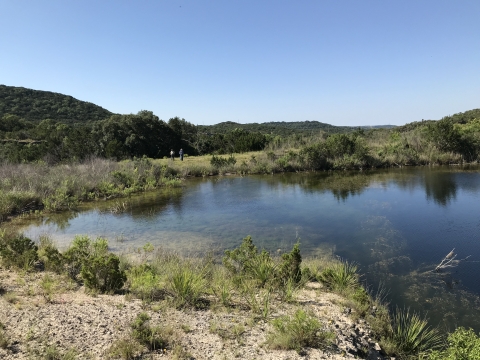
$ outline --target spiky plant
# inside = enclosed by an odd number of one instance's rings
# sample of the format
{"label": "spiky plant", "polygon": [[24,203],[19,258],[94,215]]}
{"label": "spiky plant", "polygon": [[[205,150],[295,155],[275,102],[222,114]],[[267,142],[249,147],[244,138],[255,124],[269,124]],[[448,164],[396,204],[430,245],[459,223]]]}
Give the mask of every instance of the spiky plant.
{"label": "spiky plant", "polygon": [[443,345],[444,339],[438,328],[428,326],[428,322],[426,318],[422,318],[419,314],[410,311],[409,309],[403,310],[397,308],[393,319],[392,332],[389,338],[392,347],[391,352],[403,359],[406,359],[423,354],[427,351],[438,349]]}

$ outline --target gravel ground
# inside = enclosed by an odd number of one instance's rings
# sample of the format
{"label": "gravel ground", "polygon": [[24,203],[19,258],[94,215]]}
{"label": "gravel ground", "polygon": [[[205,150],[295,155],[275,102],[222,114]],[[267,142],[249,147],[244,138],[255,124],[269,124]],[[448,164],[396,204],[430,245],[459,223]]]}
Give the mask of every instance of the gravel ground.
{"label": "gravel ground", "polygon": [[[294,304],[273,304],[271,313],[266,320],[256,317],[249,311],[236,308],[230,309],[220,308],[212,310],[175,309],[164,302],[147,304],[124,295],[105,295],[91,296],[86,294],[83,288],[57,291],[51,299],[47,298],[39,285],[42,274],[21,274],[0,268],[0,322],[8,341],[7,346],[0,346],[0,359],[65,359],[69,357],[46,357],[54,350],[59,354],[67,354],[70,349],[75,353],[74,359],[111,359],[111,350],[119,345],[115,342],[121,339],[132,339],[130,325],[139,313],[146,312],[151,318],[149,322],[151,326],[158,326],[167,333],[173,345],[153,351],[144,348],[138,350],[135,359],[236,359],[346,359],[351,358],[384,359],[380,348],[371,337],[371,331],[363,320],[353,320],[351,310],[342,306],[343,298],[321,290],[319,284],[313,283],[299,293]],[[310,311],[335,335],[334,343],[324,350],[305,348],[301,352],[269,349],[265,343],[271,329],[270,320],[280,315],[293,313],[299,306]]]}

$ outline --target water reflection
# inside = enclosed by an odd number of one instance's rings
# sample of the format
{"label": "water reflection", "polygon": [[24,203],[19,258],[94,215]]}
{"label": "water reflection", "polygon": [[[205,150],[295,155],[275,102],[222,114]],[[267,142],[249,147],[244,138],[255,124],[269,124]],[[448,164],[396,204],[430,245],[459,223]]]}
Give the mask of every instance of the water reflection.
{"label": "water reflection", "polygon": [[76,233],[107,237],[115,251],[126,251],[134,247],[140,247],[147,242],[187,254],[203,253],[216,248],[220,254],[224,249],[236,247],[246,235],[251,235],[257,246],[275,252],[288,251],[299,238],[303,255],[314,255],[324,251],[334,251],[335,255],[359,263],[367,283],[375,288],[381,283],[390,291],[390,300],[401,307],[408,306],[416,310],[427,311],[431,320],[449,327],[460,324],[480,330],[480,309],[479,305],[480,283],[477,275],[480,264],[463,262],[450,272],[436,273],[432,271],[441,259],[454,247],[462,257],[470,255],[472,260],[480,260],[480,167],[460,168],[447,168],[435,167],[356,172],[325,172],[306,174],[281,174],[273,176],[227,177],[188,180],[186,188],[144,194],[121,200],[130,203],[125,213],[113,214],[109,211],[113,201],[90,204],[80,213],[54,215],[32,222],[25,232],[33,238],[44,232],[49,232],[57,242],[66,246]]}
{"label": "water reflection", "polygon": [[443,206],[447,206],[450,202],[450,201],[455,200],[457,192],[457,183],[455,179],[455,174],[447,172],[435,173],[430,172],[426,172],[425,177],[425,190],[427,199],[432,199],[438,204]]}

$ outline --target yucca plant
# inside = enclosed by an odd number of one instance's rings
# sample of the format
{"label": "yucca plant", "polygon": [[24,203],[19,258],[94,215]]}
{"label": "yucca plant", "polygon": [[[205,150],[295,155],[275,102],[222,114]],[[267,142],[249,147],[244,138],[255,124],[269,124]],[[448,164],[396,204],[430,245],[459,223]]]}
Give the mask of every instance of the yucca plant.
{"label": "yucca plant", "polygon": [[347,261],[343,261],[332,265],[323,270],[318,276],[318,280],[322,282],[328,288],[334,291],[345,292],[343,291],[354,290],[358,286],[359,282],[359,277],[357,273],[357,267],[354,263],[350,263]]}
{"label": "yucca plant", "polygon": [[177,268],[170,278],[169,285],[170,290],[172,291],[178,303],[178,306],[191,305],[195,305],[202,294],[206,292],[206,284],[204,274],[196,269],[189,267],[184,264],[184,266]]}
{"label": "yucca plant", "polygon": [[393,318],[392,331],[386,342],[387,343],[386,350],[402,359],[406,359],[418,356],[428,351],[440,348],[444,342],[444,338],[437,328],[428,326],[428,321],[415,312],[410,312],[409,309],[405,310],[401,310],[397,308]]}

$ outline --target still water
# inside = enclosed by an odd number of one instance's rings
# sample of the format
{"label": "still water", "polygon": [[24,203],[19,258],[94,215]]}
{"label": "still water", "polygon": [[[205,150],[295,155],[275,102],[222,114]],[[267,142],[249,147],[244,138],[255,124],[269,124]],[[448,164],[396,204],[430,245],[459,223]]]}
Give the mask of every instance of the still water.
{"label": "still water", "polygon": [[[272,252],[289,250],[299,238],[303,256],[328,252],[359,265],[365,283],[374,292],[380,287],[388,291],[387,300],[394,306],[409,307],[429,317],[433,323],[451,329],[458,325],[469,326],[480,332],[480,167],[435,167],[347,173],[288,174],[269,176],[225,177],[187,180],[184,188],[145,194],[131,198],[97,203],[75,213],[55,215],[28,223],[24,234],[34,239],[45,233],[50,235],[60,247],[66,247],[77,233],[106,237],[115,252],[128,252],[147,243],[186,254],[197,254],[212,250],[222,251],[239,245],[243,237],[251,235],[255,244]],[[454,247],[459,259],[469,258],[439,273],[433,271],[435,267]],[[127,203],[128,211],[114,215],[110,210],[121,203]]]}

